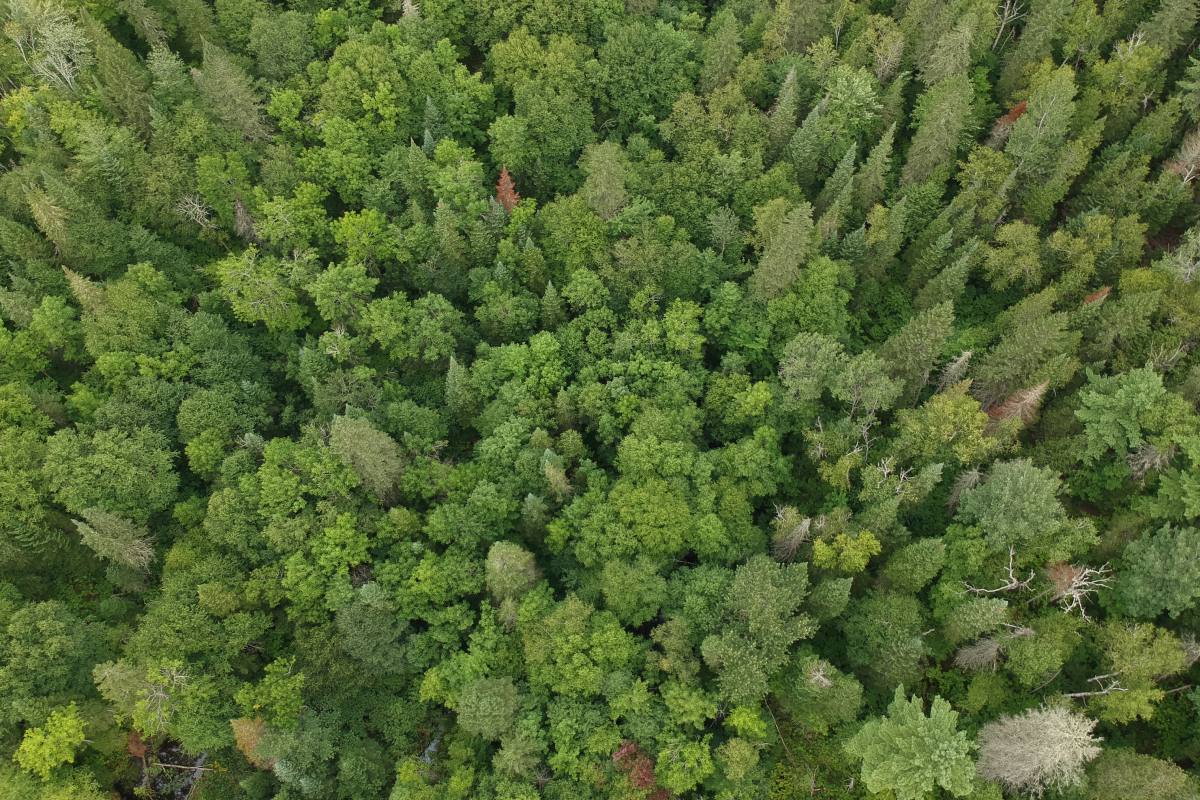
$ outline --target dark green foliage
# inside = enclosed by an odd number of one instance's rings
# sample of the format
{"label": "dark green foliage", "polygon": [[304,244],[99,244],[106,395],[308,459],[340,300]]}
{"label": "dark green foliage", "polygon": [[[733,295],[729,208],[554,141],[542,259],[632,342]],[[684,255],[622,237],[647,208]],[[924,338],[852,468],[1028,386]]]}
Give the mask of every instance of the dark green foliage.
{"label": "dark green foliage", "polygon": [[1200,759],[1200,212],[1200,73],[1197,0],[713,0],[420,0],[270,3],[263,0],[7,0],[0,15],[0,797],[25,800],[125,797],[261,800],[908,800],[1055,793],[1055,800],[1195,799]]}

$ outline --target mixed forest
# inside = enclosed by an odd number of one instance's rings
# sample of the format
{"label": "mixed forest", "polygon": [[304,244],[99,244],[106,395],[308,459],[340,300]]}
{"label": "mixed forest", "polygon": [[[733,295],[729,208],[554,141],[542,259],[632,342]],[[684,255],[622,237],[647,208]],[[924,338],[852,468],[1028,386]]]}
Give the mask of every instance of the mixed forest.
{"label": "mixed forest", "polygon": [[0,800],[1002,800],[1199,800],[1200,746],[1200,0],[0,0]]}

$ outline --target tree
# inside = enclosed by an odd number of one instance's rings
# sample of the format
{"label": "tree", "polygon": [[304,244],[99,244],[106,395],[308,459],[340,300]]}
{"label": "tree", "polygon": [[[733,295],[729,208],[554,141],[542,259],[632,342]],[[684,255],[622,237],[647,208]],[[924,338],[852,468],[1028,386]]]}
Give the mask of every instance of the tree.
{"label": "tree", "polygon": [[1085,426],[1087,446],[1083,459],[1093,463],[1111,451],[1122,459],[1142,445],[1148,428],[1153,428],[1168,404],[1168,396],[1160,375],[1147,367],[1114,376],[1089,375],[1088,385],[1079,395],[1080,407],[1074,414]]}
{"label": "tree", "polygon": [[1195,779],[1174,763],[1123,748],[1106,748],[1090,765],[1088,771],[1088,800],[1196,800],[1200,795],[1200,787]]}
{"label": "tree", "polygon": [[881,573],[881,579],[890,589],[905,594],[916,594],[940,572],[946,558],[946,549],[944,541],[939,538],[923,538],[905,546],[892,555],[887,561]]}
{"label": "tree", "polygon": [[74,430],[61,430],[48,440],[44,472],[48,485],[58,501],[71,513],[84,514],[87,509],[99,508],[108,513],[121,516],[137,524],[144,524],[151,516],[168,508],[175,498],[179,478],[173,469],[173,456],[162,433],[142,426],[130,433],[114,429],[102,430],[89,437]]}
{"label": "tree", "polygon": [[727,617],[732,623],[725,631],[705,638],[701,647],[705,662],[718,672],[718,684],[723,695],[736,704],[755,703],[767,693],[770,679],[786,663],[789,649],[796,641],[811,636],[816,630],[815,621],[799,611],[808,587],[807,569],[805,564],[778,564],[765,555],[756,555],[738,568],[724,600]]}
{"label": "tree", "polygon": [[619,131],[630,132],[647,120],[657,120],[665,117],[678,96],[690,86],[693,69],[691,44],[687,36],[661,21],[653,25],[640,21],[629,21],[612,26],[606,33],[605,41],[598,52],[600,88],[603,106],[616,121]]}
{"label": "tree", "polygon": [[1067,697],[1086,698],[1104,722],[1126,723],[1138,718],[1147,719],[1153,717],[1155,704],[1162,700],[1166,693],[1157,683],[1183,670],[1189,665],[1189,657],[1181,641],[1171,632],[1146,623],[1135,624],[1109,621],[1096,637],[1104,652],[1104,673],[1089,678],[1089,689],[1070,693]]}
{"label": "tree", "polygon": [[941,354],[954,323],[954,313],[952,303],[942,303],[915,316],[880,346],[879,355],[889,376],[903,384],[905,390],[900,402],[911,402],[927,383],[931,372]]}
{"label": "tree", "polygon": [[795,659],[794,665],[778,678],[772,694],[778,698],[788,716],[806,729],[824,735],[832,728],[851,721],[857,716],[863,701],[861,684],[851,675],[844,673],[831,664],[813,655]]}
{"label": "tree", "polygon": [[330,428],[329,441],[330,447],[341,460],[353,469],[367,489],[382,503],[387,505],[393,502],[396,485],[404,472],[406,461],[402,450],[389,435],[377,429],[366,419],[342,416],[336,416]]}
{"label": "tree", "polygon": [[57,767],[65,763],[73,763],[77,749],[85,742],[85,722],[78,716],[77,705],[73,702],[52,712],[44,725],[26,730],[14,756],[20,766],[46,780]]}
{"label": "tree", "polygon": [[1069,560],[1072,556],[1085,550],[1095,539],[1094,528],[1084,520],[1070,520],[1057,496],[1061,489],[1061,482],[1057,475],[1045,468],[1035,466],[1027,459],[995,462],[982,484],[963,493],[959,502],[957,518],[965,523],[979,526],[992,550],[999,554],[1014,549],[1019,564],[1038,564]]}
{"label": "tree", "polygon": [[812,253],[815,241],[811,207],[806,202],[790,208],[784,201],[775,201],[771,204],[755,210],[755,218],[760,254],[758,263],[748,282],[748,287],[754,296],[765,301],[782,295],[798,281],[802,268]]}
{"label": "tree", "polygon": [[203,45],[203,66],[201,70],[193,72],[193,78],[211,113],[249,139],[261,139],[267,135],[266,121],[263,116],[261,103],[250,79],[229,54],[206,39]]}
{"label": "tree", "polygon": [[629,199],[626,187],[631,164],[620,146],[612,141],[590,145],[586,148],[580,163],[585,179],[580,192],[593,211],[603,219],[612,220],[627,204]]}
{"label": "tree", "polygon": [[121,565],[140,570],[146,570],[154,558],[154,550],[147,530],[100,508],[87,508],[82,511],[83,520],[75,520],[74,523],[84,543],[98,555]]}
{"label": "tree", "polygon": [[374,580],[355,589],[353,599],[337,611],[335,621],[343,650],[380,674],[400,673],[404,668],[405,637],[409,630],[409,623],[401,617],[395,600],[388,591]]}
{"label": "tree", "polygon": [[516,543],[503,541],[493,543],[488,553],[486,564],[486,582],[489,590],[497,601],[516,600],[534,587],[540,578],[540,573],[534,555]]}
{"label": "tree", "polygon": [[1173,618],[1193,608],[1200,599],[1200,577],[1197,558],[1200,554],[1200,529],[1189,527],[1176,528],[1165,526],[1135,540],[1128,545],[1123,555],[1123,568],[1119,569],[1112,594],[1113,604],[1123,613],[1133,617],[1151,619],[1165,611]]}
{"label": "tree", "polygon": [[921,672],[920,664],[926,654],[927,646],[922,634],[925,627],[920,603],[913,597],[894,593],[877,593],[853,601],[840,623],[845,638],[847,658],[870,688],[884,692],[905,682],[919,680]]}
{"label": "tree", "polygon": [[36,0],[19,0],[9,6],[10,24],[5,26],[5,33],[14,43],[23,61],[29,65],[35,75],[50,84],[72,92],[76,90],[76,81],[79,74],[93,63],[94,59],[88,38],[83,29],[70,18],[66,9],[54,2],[40,2]]}
{"label": "tree", "polygon": [[907,184],[918,184],[932,176],[937,168],[952,160],[963,141],[971,132],[974,88],[965,73],[947,76],[933,85],[918,99],[913,118],[917,126],[902,173],[902,183]]}
{"label": "tree", "polygon": [[1039,797],[1049,790],[1062,790],[1078,784],[1083,778],[1085,766],[1102,751],[1094,734],[1095,721],[1061,707],[1043,707],[1029,710],[1019,715],[1003,717],[984,726],[978,734],[979,750],[978,767],[980,775],[1001,784],[1008,790]]}
{"label": "tree", "polygon": [[279,13],[263,13],[256,15],[250,27],[248,49],[255,57],[255,69],[266,77],[281,80],[300,71],[313,59],[315,52],[312,42],[312,17],[299,11],[290,10]]}
{"label": "tree", "polygon": [[972,792],[973,764],[971,756],[973,745],[966,733],[956,730],[958,714],[938,695],[933,700],[927,717],[920,697],[906,698],[902,685],[898,686],[886,716],[868,721],[845,745],[846,753],[862,763],[861,776],[867,789],[873,793],[891,791],[898,800],[922,800],[939,787],[957,797],[965,797]]}
{"label": "tree", "polygon": [[1040,256],[1041,243],[1038,237],[1038,229],[1019,220],[1002,226],[996,233],[996,246],[990,247],[984,259],[984,272],[994,289],[1003,290],[1017,284],[1026,289],[1034,288],[1041,284],[1043,269]]}
{"label": "tree", "polygon": [[489,739],[498,739],[512,727],[519,703],[518,693],[510,677],[496,678],[482,678],[467,684],[459,694],[456,708],[459,724],[465,731]]}

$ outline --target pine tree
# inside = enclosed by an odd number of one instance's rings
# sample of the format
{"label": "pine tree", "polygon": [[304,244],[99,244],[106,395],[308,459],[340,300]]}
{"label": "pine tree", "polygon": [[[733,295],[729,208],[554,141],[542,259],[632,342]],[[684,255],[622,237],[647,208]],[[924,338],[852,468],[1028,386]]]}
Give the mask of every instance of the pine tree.
{"label": "pine tree", "polygon": [[496,199],[505,210],[511,213],[520,200],[520,194],[516,191],[514,182],[506,167],[502,166],[496,186]]}
{"label": "pine tree", "polygon": [[468,370],[451,355],[447,370],[445,384],[445,401],[447,408],[454,418],[462,422],[468,421],[474,406],[474,398],[470,383]]}
{"label": "pine tree", "polygon": [[210,113],[242,134],[246,139],[257,140],[265,137],[268,130],[263,115],[260,101],[250,78],[224,50],[205,40],[203,47],[203,62],[201,70],[192,70],[193,80],[206,102],[206,106]]}
{"label": "pine tree", "polygon": [[540,305],[541,325],[543,330],[554,330],[566,319],[565,306],[560,294],[552,281],[548,281]]}
{"label": "pine tree", "polygon": [[825,182],[815,204],[815,211],[822,213],[831,207],[839,196],[843,194],[846,189],[852,182],[855,172],[855,166],[857,155],[857,144],[853,143],[846,151],[832,174]]}
{"label": "pine tree", "polygon": [[111,114],[123,120],[144,138],[150,135],[150,120],[151,100],[149,92],[149,75],[133,53],[116,41],[101,24],[89,15],[84,17],[84,25],[95,46],[96,71],[104,103]]}
{"label": "pine tree", "polygon": [[1170,54],[1191,39],[1200,18],[1200,0],[1166,0],[1157,9],[1153,15],[1139,26],[1138,31],[1148,44],[1160,46],[1166,54]]}
{"label": "pine tree", "polygon": [[802,268],[812,254],[815,236],[815,230],[809,204],[802,202],[781,215],[775,213],[773,217],[759,216],[759,237],[762,244],[759,262],[747,283],[752,294],[761,300],[770,300],[783,294],[796,283],[800,276]]}
{"label": "pine tree", "polygon": [[155,555],[148,530],[100,508],[87,508],[80,513],[84,520],[73,520],[84,544],[98,555],[117,564],[139,570],[147,570]]}
{"label": "pine tree", "polygon": [[928,382],[930,374],[939,357],[953,326],[954,312],[952,304],[945,302],[916,315],[880,347],[879,354],[890,377],[902,382],[905,388],[900,402],[907,404],[914,400],[920,391]]}
{"label": "pine tree", "polygon": [[779,159],[796,131],[800,102],[796,71],[794,66],[786,75],[778,94],[768,116],[767,144],[768,164]]}
{"label": "pine tree", "polygon": [[612,141],[588,146],[581,161],[581,166],[586,177],[580,192],[590,207],[603,219],[611,220],[625,207],[629,200],[626,186],[629,163],[621,147]]}
{"label": "pine tree", "polygon": [[864,216],[872,207],[883,199],[888,182],[891,164],[896,125],[892,123],[872,148],[866,160],[855,176],[855,206],[858,213]]}
{"label": "pine tree", "polygon": [[701,51],[702,63],[700,74],[700,84],[701,92],[707,95],[727,82],[732,78],[742,58],[741,35],[740,24],[734,14],[717,12],[712,18],[709,24],[708,35],[704,40]]}
{"label": "pine tree", "polygon": [[947,77],[933,86],[918,98],[912,121],[917,125],[902,173],[902,184],[918,184],[929,178],[938,168],[953,162],[964,136],[971,133],[972,109],[974,88],[966,74],[956,74]]}

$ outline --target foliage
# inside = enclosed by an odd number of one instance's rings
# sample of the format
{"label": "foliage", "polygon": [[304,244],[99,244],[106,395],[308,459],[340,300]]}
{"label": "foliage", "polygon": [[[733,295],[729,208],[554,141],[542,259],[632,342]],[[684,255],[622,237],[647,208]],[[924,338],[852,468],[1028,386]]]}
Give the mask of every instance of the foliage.
{"label": "foliage", "polygon": [[1200,606],[1200,70],[1196,0],[713,0],[372,0],[271,3],[260,0],[11,0],[0,4],[0,752],[0,796],[36,800],[112,797],[544,800],[771,800],[1033,794],[1191,797],[1200,750]]}
{"label": "foliage", "polygon": [[926,797],[938,787],[957,797],[965,797],[972,792],[973,762],[971,757],[972,743],[966,733],[956,730],[958,715],[942,697],[934,697],[927,717],[920,698],[907,698],[902,687],[898,687],[885,717],[868,721],[846,744],[846,751],[852,758],[862,761],[862,780],[871,793],[890,791],[900,800],[916,800]]}

